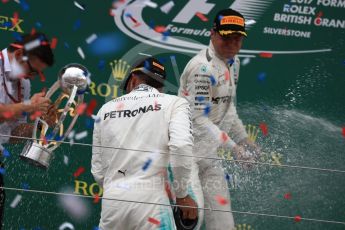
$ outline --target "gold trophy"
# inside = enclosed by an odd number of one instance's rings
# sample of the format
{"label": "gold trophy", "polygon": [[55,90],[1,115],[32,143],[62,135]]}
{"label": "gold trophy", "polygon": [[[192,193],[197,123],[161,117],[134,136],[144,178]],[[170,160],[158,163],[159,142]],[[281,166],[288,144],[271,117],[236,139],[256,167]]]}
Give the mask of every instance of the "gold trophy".
{"label": "gold trophy", "polygon": [[[58,79],[46,93],[46,98],[51,98],[56,92],[60,93],[54,103],[55,108],[57,108],[57,117],[54,124],[50,128],[47,122],[40,117],[36,118],[34,125],[33,134],[32,136],[33,140],[28,140],[20,155],[21,159],[25,160],[41,168],[47,169],[53,156],[53,152],[61,143],[56,141],[63,141],[67,137],[77,121],[78,116],[76,109],[79,105],[83,103],[84,93],[88,88],[90,81],[90,72],[83,66],[76,63],[72,63],[62,68],[59,73]],[[69,121],[68,128],[64,132],[64,121],[66,128]],[[71,119],[65,119],[69,117]]]}

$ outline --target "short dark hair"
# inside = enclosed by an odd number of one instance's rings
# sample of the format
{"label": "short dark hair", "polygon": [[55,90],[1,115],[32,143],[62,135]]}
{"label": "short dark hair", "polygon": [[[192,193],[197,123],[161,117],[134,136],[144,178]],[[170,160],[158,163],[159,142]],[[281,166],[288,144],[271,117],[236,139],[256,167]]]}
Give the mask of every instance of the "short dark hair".
{"label": "short dark hair", "polygon": [[157,89],[165,87],[164,86],[163,80],[161,81],[163,82],[161,82],[150,76],[141,72],[137,72],[135,73],[131,73],[137,75],[140,79],[144,81],[144,83],[148,85]]}
{"label": "short dark hair", "polygon": [[[21,36],[18,40],[13,43],[8,47],[8,51],[10,52],[14,52],[15,50],[23,48],[24,51],[26,55],[30,56],[34,56],[38,58],[43,62],[49,66],[52,66],[54,63],[54,55],[50,46],[50,44],[48,39],[44,33],[41,33],[37,32],[33,34],[25,34]],[[38,39],[40,40],[40,45],[32,49],[26,51],[24,48],[24,45]]]}

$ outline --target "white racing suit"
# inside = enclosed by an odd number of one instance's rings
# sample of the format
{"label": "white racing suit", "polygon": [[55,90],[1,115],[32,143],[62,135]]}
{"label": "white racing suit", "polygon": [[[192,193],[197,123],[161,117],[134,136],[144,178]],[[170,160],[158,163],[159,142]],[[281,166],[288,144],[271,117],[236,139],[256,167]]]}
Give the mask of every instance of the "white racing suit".
{"label": "white racing suit", "polygon": [[[191,126],[191,116],[188,102],[184,99],[176,96],[164,94],[149,86],[141,84],[130,93],[109,102],[102,106],[97,115],[101,121],[95,124],[93,138],[92,162],[92,167],[91,171],[96,181],[103,187],[104,191],[100,223],[99,227],[103,230],[126,229],[130,230],[135,229],[176,229],[174,219],[165,187],[166,168],[170,162],[174,175],[176,196],[180,198],[187,196],[187,187],[192,160],[193,138]],[[123,201],[117,201],[122,200],[164,204],[167,206]],[[184,157],[179,155],[186,155],[191,157]]]}
{"label": "white racing suit", "polygon": [[[230,65],[227,60],[223,60],[216,55],[212,42],[211,41],[209,47],[201,51],[194,57],[190,60],[181,76],[180,83],[179,96],[186,98],[189,102],[191,107],[194,133],[194,147],[193,151],[195,156],[218,158],[217,153],[217,149],[224,145],[224,132],[228,134],[230,138],[227,138],[226,144],[231,147],[248,136],[243,125],[237,114],[236,108],[234,104],[236,93],[236,89],[239,73],[240,62],[237,56],[234,58],[234,62]],[[228,211],[230,212],[205,211],[205,222],[207,230],[214,229],[234,229],[234,223],[230,205],[224,205],[220,204],[216,197],[221,197],[227,199],[230,203],[230,196],[224,171],[219,160],[209,160],[196,158],[199,168],[199,175],[204,194],[205,208]]]}

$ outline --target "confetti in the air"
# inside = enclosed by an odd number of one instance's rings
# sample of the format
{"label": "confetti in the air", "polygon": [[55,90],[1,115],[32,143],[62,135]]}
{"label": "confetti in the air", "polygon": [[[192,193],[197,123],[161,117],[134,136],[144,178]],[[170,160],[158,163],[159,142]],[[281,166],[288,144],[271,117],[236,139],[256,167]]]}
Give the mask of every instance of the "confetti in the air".
{"label": "confetti in the air", "polygon": [[0,173],[1,175],[5,175],[6,171],[4,168],[0,167]]}
{"label": "confetti in the air", "polygon": [[229,201],[225,198],[219,195],[218,194],[215,198],[220,205],[225,205],[229,203]]}
{"label": "confetti in the air", "polygon": [[245,66],[249,64],[251,59],[248,57],[247,57],[243,59],[241,63],[244,67]]}
{"label": "confetti in the air", "polygon": [[14,112],[10,111],[7,111],[3,112],[3,117],[6,119],[12,118],[14,116]]}
{"label": "confetti in the air", "polygon": [[265,72],[262,72],[258,74],[257,79],[259,82],[264,82],[265,81],[267,76]]}
{"label": "confetti in the air", "polygon": [[84,5],[79,3],[76,1],[74,1],[74,5],[80,9],[84,11],[85,10],[85,6]]}
{"label": "confetti in the air", "polygon": [[51,49],[55,49],[57,45],[58,40],[55,36],[54,39],[53,37],[50,45]]}
{"label": "confetti in the air", "polygon": [[74,226],[70,223],[69,222],[65,222],[59,226],[59,230],[74,230]]}
{"label": "confetti in the air", "polygon": [[134,26],[139,26],[140,24],[130,13],[126,13],[125,16],[129,18],[130,18],[130,19],[134,24]]}
{"label": "confetti in the air", "polygon": [[201,20],[205,22],[209,21],[208,20],[208,19],[205,15],[200,12],[197,12],[195,15]]}
{"label": "confetti in the air", "polygon": [[273,54],[268,52],[262,52],[258,55],[260,55],[260,57],[265,58],[272,58]]}
{"label": "confetti in the air", "polygon": [[97,193],[94,197],[93,203],[98,203],[100,199],[99,193],[98,195]]}
{"label": "confetti in the air", "polygon": [[28,3],[24,0],[20,0],[20,4],[23,10],[25,11],[29,11],[30,9],[30,7]]}
{"label": "confetti in the air", "polygon": [[83,103],[78,105],[76,109],[76,111],[78,115],[82,115],[85,111],[87,107],[87,105],[84,101]]}
{"label": "confetti in the air", "polygon": [[342,128],[342,134],[344,138],[345,136],[345,127]]}
{"label": "confetti in the air", "polygon": [[21,183],[21,188],[25,189],[23,190],[28,190],[29,188],[29,184],[24,182],[25,183]]}
{"label": "confetti in the air", "polygon": [[264,136],[267,136],[268,134],[268,128],[266,124],[265,123],[261,123],[259,126]]}
{"label": "confetti in the air", "polygon": [[92,114],[91,117],[94,121],[96,123],[100,122],[101,120],[101,118],[96,115]]}
{"label": "confetti in the air", "polygon": [[296,222],[300,222],[302,220],[301,216],[295,216],[294,221]]}
{"label": "confetti in the air", "polygon": [[93,113],[93,112],[97,105],[97,101],[94,99],[92,99],[89,104],[86,110],[86,114],[87,116],[91,116]]}
{"label": "confetti in the air", "polygon": [[149,222],[156,225],[160,225],[160,221],[154,218],[150,217],[148,218],[148,222]]}
{"label": "confetti in the air", "polygon": [[17,194],[13,201],[11,202],[10,206],[11,208],[15,208],[19,203],[21,201],[22,197],[20,194]]}
{"label": "confetti in the air", "polygon": [[84,167],[80,167],[74,172],[73,176],[76,177],[78,177],[83,173],[85,172],[85,168]]}
{"label": "confetti in the air", "polygon": [[216,80],[214,76],[212,74],[210,77],[211,85],[214,86],[216,85]]}
{"label": "confetti in the air", "polygon": [[2,0],[2,4],[3,2],[4,4],[8,2],[10,0]]}
{"label": "confetti in the air", "polygon": [[252,25],[256,23],[256,21],[252,19],[248,20],[246,20],[245,23],[246,26]]}
{"label": "confetti in the air", "polygon": [[151,157],[150,159],[148,159],[145,163],[142,168],[143,171],[146,171],[148,169],[152,162],[152,161]]}
{"label": "confetti in the air", "polygon": [[152,2],[149,0],[147,0],[143,3],[146,5],[152,8],[157,8],[158,5],[156,4],[158,3]]}
{"label": "confetti in the air", "polygon": [[78,47],[77,51],[81,58],[84,59],[85,59],[85,55],[81,47]]}
{"label": "confetti in the air", "polygon": [[45,76],[44,76],[43,72],[39,71],[38,72],[40,79],[41,82],[45,82],[46,80]]}
{"label": "confetti in the air", "polygon": [[81,26],[81,22],[79,18],[78,20],[76,20],[73,26],[73,30],[78,30]]}
{"label": "confetti in the air", "polygon": [[34,120],[38,117],[42,116],[42,112],[41,111],[38,111],[34,112],[34,113],[30,115],[30,120]]}
{"label": "confetti in the air", "polygon": [[230,80],[230,74],[229,70],[225,70],[225,74],[224,72],[225,76],[225,80],[228,81]]}
{"label": "confetti in the air", "polygon": [[205,100],[205,97],[203,96],[196,96],[196,100],[199,102],[201,102]]}
{"label": "confetti in the air", "polygon": [[175,5],[173,1],[169,1],[169,2],[160,7],[160,9],[163,13],[168,14],[174,6]]}
{"label": "confetti in the air", "polygon": [[99,70],[103,71],[105,68],[105,60],[101,60],[99,61],[97,66]]}
{"label": "confetti in the air", "polygon": [[24,44],[24,49],[27,51],[29,51],[40,46],[41,44],[41,42],[39,38],[37,39],[36,39],[32,41],[28,42]]}
{"label": "confetti in the air", "polygon": [[86,137],[87,137],[88,133],[87,131],[83,131],[81,132],[76,134],[75,136],[75,140],[80,140]]}
{"label": "confetti in the air", "polygon": [[90,35],[86,40],[86,43],[89,44],[90,44],[96,40],[97,39],[97,35],[95,34]]}
{"label": "confetti in the air", "polygon": [[223,143],[226,143],[229,139],[229,137],[227,133],[223,131],[222,130],[221,135],[220,139],[221,139]]}
{"label": "confetti in the air", "polygon": [[64,157],[64,164],[67,165],[68,165],[69,161],[69,159],[65,154]]}
{"label": "confetti in the air", "polygon": [[211,105],[209,104],[207,104],[204,109],[204,116],[208,116],[211,110]]}
{"label": "confetti in the air", "polygon": [[290,200],[292,197],[291,193],[288,193],[284,194],[284,199]]}

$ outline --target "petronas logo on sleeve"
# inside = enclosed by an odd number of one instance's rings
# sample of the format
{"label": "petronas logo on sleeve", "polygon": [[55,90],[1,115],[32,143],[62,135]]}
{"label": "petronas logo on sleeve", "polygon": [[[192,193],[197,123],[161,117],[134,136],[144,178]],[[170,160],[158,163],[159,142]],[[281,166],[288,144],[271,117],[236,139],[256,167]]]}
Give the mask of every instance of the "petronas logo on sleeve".
{"label": "petronas logo on sleeve", "polygon": [[112,69],[112,75],[116,81],[117,80],[122,81],[127,75],[128,69],[129,71],[130,66],[127,62],[120,59],[121,60],[115,60],[111,62],[110,61],[110,65]]}

